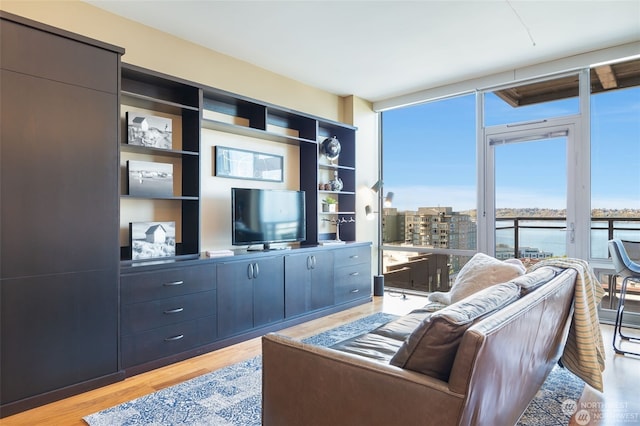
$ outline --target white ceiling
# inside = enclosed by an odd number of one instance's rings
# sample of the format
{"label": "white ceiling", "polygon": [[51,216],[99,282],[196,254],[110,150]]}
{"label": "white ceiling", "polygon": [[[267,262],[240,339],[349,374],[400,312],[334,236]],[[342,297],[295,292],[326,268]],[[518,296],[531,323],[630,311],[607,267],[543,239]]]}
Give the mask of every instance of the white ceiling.
{"label": "white ceiling", "polygon": [[161,0],[87,0],[92,5],[315,87],[340,95],[354,95],[374,102],[430,88],[640,40],[640,0],[556,0],[542,1],[508,0],[437,1],[433,0],[395,1],[360,0],[356,1],[277,1]]}

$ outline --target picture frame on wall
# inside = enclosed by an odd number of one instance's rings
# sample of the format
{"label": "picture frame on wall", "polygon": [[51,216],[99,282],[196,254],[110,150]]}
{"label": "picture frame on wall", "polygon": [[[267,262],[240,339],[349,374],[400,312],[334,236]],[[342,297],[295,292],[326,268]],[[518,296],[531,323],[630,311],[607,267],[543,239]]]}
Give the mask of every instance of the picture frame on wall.
{"label": "picture frame on wall", "polygon": [[127,166],[128,188],[128,195],[146,197],[173,197],[173,164],[167,163],[132,160],[127,160]]}
{"label": "picture frame on wall", "polygon": [[272,154],[219,146],[215,146],[215,176],[222,177],[256,180],[282,182],[284,177],[283,164],[283,156]]}
{"label": "picture frame on wall", "polygon": [[129,227],[129,241],[131,249],[131,260],[153,259],[167,257],[174,257],[176,254],[176,229],[175,222],[130,222]]}
{"label": "picture frame on wall", "polygon": [[168,118],[126,111],[127,129],[127,143],[131,145],[136,145],[161,149],[171,150],[173,148],[172,131],[172,120]]}

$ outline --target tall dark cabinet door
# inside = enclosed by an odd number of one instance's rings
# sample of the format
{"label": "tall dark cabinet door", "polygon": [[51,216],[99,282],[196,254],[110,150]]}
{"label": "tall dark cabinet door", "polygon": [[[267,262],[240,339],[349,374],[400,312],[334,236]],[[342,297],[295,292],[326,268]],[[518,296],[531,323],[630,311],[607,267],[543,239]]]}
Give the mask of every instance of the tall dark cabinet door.
{"label": "tall dark cabinet door", "polygon": [[[118,258],[117,189],[117,163],[117,125],[115,96],[109,94],[2,70],[2,276],[9,277],[74,272],[80,270],[112,269]],[[111,116],[111,124],[104,121]]]}
{"label": "tall dark cabinet door", "polygon": [[0,134],[0,332],[0,394],[3,416],[55,399],[54,393],[64,388],[67,395],[76,384],[86,390],[88,381],[102,381],[118,372],[118,276],[119,254],[118,229],[118,76],[121,51],[91,45],[82,37],[75,39],[65,32],[60,34],[26,20],[3,19],[10,14],[3,14],[1,23],[0,92],[1,129]]}

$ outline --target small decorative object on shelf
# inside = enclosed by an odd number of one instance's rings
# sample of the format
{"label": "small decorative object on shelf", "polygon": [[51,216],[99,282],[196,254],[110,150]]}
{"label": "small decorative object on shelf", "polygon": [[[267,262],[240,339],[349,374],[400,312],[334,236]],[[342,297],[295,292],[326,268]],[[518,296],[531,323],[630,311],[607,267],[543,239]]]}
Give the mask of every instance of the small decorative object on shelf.
{"label": "small decorative object on shelf", "polygon": [[145,161],[127,160],[128,184],[128,194],[133,196],[152,197],[173,197],[173,165],[169,163],[151,162]]}
{"label": "small decorative object on shelf", "polygon": [[126,112],[128,127],[127,143],[133,145],[137,145],[162,149],[172,149],[172,120],[167,118],[141,114],[132,112]]}
{"label": "small decorative object on shelf", "polygon": [[340,234],[339,230],[341,225],[348,223],[355,223],[355,219],[353,217],[349,217],[349,219],[342,217],[344,218],[334,219],[322,219],[323,221],[327,221],[336,226],[336,239],[334,240],[329,240],[328,243],[343,243],[340,238]]}
{"label": "small decorative object on shelf", "polygon": [[337,200],[334,198],[330,197],[326,197],[323,201],[322,208],[323,208],[323,212],[336,212],[337,204]]}
{"label": "small decorative object on shelf", "polygon": [[341,145],[339,141],[336,136],[331,136],[333,137],[327,138],[323,141],[321,145],[322,153],[332,162],[338,158],[341,151]]}
{"label": "small decorative object on shelf", "polygon": [[334,170],[334,177],[330,182],[332,192],[333,191],[340,191],[342,190],[344,185],[342,180],[338,177],[338,172]]}
{"label": "small decorative object on shelf", "polygon": [[132,260],[149,259],[175,256],[176,252],[175,231],[175,222],[132,222],[130,225],[130,245],[132,253]]}

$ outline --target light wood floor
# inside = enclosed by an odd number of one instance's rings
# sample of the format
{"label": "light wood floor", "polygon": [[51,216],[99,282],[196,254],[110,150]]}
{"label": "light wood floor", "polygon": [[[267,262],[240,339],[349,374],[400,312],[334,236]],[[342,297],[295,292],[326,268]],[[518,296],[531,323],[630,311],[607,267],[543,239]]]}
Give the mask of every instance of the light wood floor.
{"label": "light wood floor", "polygon": [[[253,357],[260,354],[260,339],[256,338],[245,342],[129,378],[123,381],[8,417],[0,420],[2,426],[23,425],[85,425],[82,417],[189,379]],[[607,368],[605,372],[605,395],[586,389],[579,404],[584,403],[593,418],[601,413],[606,415],[607,420],[588,423],[590,425],[640,425],[640,405],[638,395],[640,391],[640,358],[614,356],[610,343],[612,327],[603,326],[603,333],[607,350]],[[384,297],[375,297],[373,302],[315,320],[281,331],[281,333],[297,338],[304,338],[356,319],[381,311],[398,315],[404,314],[426,303],[424,298],[408,294],[406,299],[394,292],[387,292]],[[621,416],[626,416],[630,419],[634,416],[634,420],[621,421]],[[570,425],[581,425],[573,421]]]}

